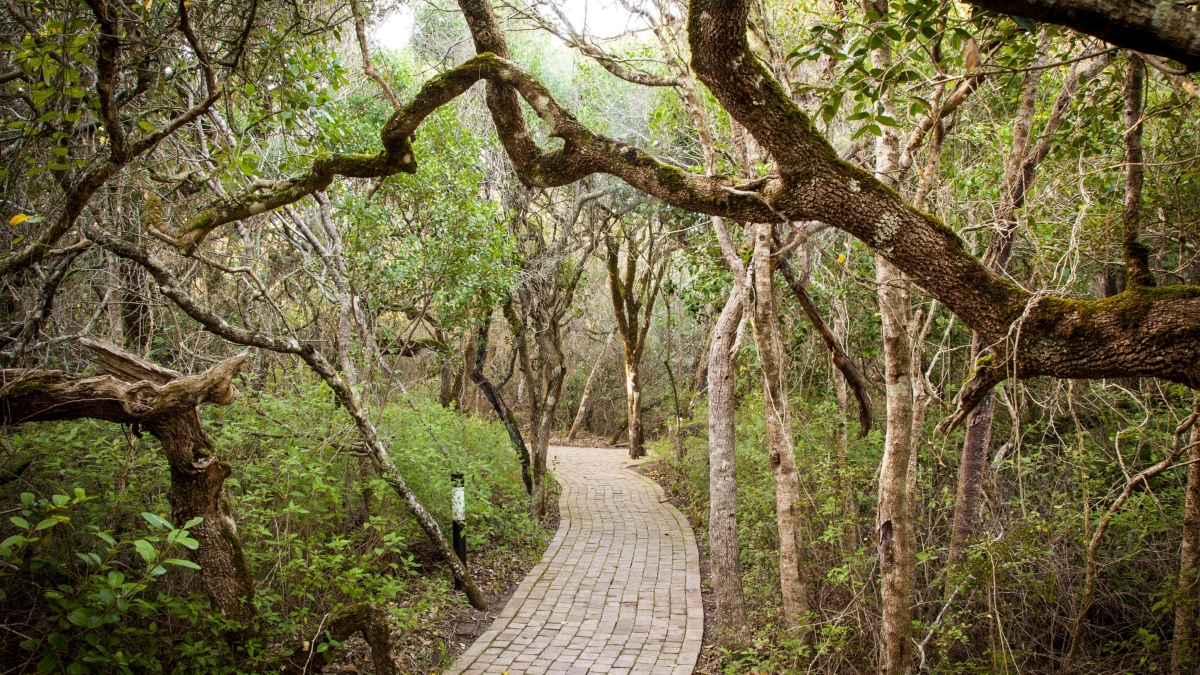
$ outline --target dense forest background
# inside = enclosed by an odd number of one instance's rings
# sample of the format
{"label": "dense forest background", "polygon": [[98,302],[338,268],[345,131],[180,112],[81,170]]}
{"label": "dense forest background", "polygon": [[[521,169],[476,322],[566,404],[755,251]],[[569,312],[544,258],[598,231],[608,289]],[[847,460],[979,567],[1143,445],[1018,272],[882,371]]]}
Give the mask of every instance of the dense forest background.
{"label": "dense forest background", "polygon": [[[966,252],[1034,298],[1010,325],[1004,350],[887,262],[893,248],[850,235],[837,220],[793,219],[758,195],[787,162],[726,110],[692,64],[686,4],[672,0],[496,2],[505,53],[488,49],[482,2],[345,2],[8,0],[0,12],[0,207],[4,220],[0,321],[4,400],[0,484],[0,672],[312,672],[364,635],[356,666],[380,672],[438,672],[464,640],[436,622],[504,592],[539,558],[554,525],[550,442],[620,444],[650,459],[693,524],[711,563],[708,669],[714,672],[1052,672],[1196,672],[1200,496],[1200,399],[1176,377],[1013,378],[1030,308],[1046,297],[1093,300],[1146,317],[1136,289],[1200,285],[1200,89],[1178,62],[1121,48],[1066,28],[945,0],[748,2],[747,50],[846,164],[873,172],[882,186],[958,235]],[[732,176],[724,195],[781,216],[773,225],[669,203],[602,171],[552,183],[511,160],[524,140],[557,150],[577,142],[574,124],[658,158],[647,181],[682,194],[686,176]],[[483,51],[495,51],[543,87],[515,120],[500,115],[500,79],[462,84],[465,63],[484,72]],[[448,555],[451,471],[467,473],[470,573]],[[896,522],[897,554],[879,533]]]}

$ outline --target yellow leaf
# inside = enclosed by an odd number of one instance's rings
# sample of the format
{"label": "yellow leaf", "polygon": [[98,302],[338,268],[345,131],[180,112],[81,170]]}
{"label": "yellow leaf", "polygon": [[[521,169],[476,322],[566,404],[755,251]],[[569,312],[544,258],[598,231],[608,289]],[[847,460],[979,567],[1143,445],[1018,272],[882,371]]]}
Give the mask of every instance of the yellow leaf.
{"label": "yellow leaf", "polygon": [[840,264],[844,264],[846,260],[846,256],[844,254],[840,254],[838,258],[838,263]]}
{"label": "yellow leaf", "polygon": [[10,218],[9,222],[11,226],[15,226],[29,219],[30,216],[23,214],[16,214]]}

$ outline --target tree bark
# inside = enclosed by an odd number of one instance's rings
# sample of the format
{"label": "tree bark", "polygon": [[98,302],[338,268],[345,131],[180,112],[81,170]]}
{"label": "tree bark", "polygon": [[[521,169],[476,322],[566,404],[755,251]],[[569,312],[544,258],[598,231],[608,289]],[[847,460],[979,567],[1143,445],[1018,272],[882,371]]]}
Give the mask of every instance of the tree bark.
{"label": "tree bark", "polygon": [[1169,0],[1141,0],[1133,2],[1126,0],[965,0],[970,4],[983,8],[1064,26],[1085,34],[1092,35],[1112,44],[1140,52],[1171,58],[1183,64],[1191,71],[1200,70],[1200,19],[1188,4]]}
{"label": "tree bark", "polygon": [[614,330],[610,332],[595,361],[583,388],[577,412],[569,431],[567,440],[572,441],[576,438],[587,412],[590,395],[600,366],[616,331]]}
{"label": "tree bark", "polygon": [[[880,651],[880,672],[886,675],[904,675],[912,669],[912,594],[915,575],[915,532],[909,500],[910,473],[914,468],[910,459],[912,451],[913,393],[911,374],[912,345],[908,332],[911,321],[910,281],[890,260],[876,254],[876,269],[885,363],[886,421],[884,450],[879,479],[877,530],[881,576],[882,629]],[[875,179],[895,190],[899,169],[899,141],[892,129],[887,129],[875,141]],[[891,44],[885,37],[880,46],[872,51],[872,65],[885,71],[891,65]],[[873,21],[886,21],[888,11],[887,0],[864,0],[864,10]],[[894,116],[886,99],[883,107]]]}
{"label": "tree bark", "polygon": [[644,440],[642,390],[641,384],[639,360],[634,355],[627,352],[625,361],[629,456],[632,460],[640,458],[645,455]]}
{"label": "tree bark", "polygon": [[1171,675],[1186,675],[1196,672],[1197,650],[1197,610],[1200,603],[1200,425],[1194,425],[1191,432],[1190,444],[1188,448],[1188,467],[1181,549],[1180,570],[1175,612],[1174,634],[1171,649]]}
{"label": "tree bark", "polygon": [[1129,53],[1124,85],[1124,156],[1126,177],[1125,184],[1125,198],[1122,219],[1124,233],[1122,246],[1128,286],[1152,287],[1157,284],[1149,266],[1149,248],[1140,239],[1143,186],[1144,182],[1143,149],[1143,107],[1145,68],[1142,58],[1134,53]]}
{"label": "tree bark", "polygon": [[771,254],[773,224],[757,224],[755,234],[753,260],[753,324],[759,360],[762,369],[764,410],[769,448],[768,457],[774,479],[779,546],[780,585],[782,594],[785,623],[790,630],[800,628],[809,609],[808,593],[802,569],[802,530],[799,522],[800,494],[790,417],[786,371],[783,364],[781,339],[775,302]]}
{"label": "tree bark", "polygon": [[744,307],[743,281],[736,276],[728,299],[713,330],[708,362],[708,411],[710,476],[709,480],[710,508],[708,529],[714,594],[716,601],[716,627],[719,641],[734,646],[744,641],[748,631],[745,615],[736,510],[737,506],[735,434],[735,389],[736,355],[731,350]]}
{"label": "tree bark", "polygon": [[[644,445],[643,410],[640,365],[644,354],[653,311],[664,271],[665,261],[656,243],[652,224],[646,223],[642,229],[647,239],[640,248],[635,241],[639,233],[625,229],[621,232],[625,247],[624,270],[622,274],[619,245],[611,235],[606,237],[608,279],[617,332],[621,337],[624,348],[625,382],[626,387],[629,455],[632,460],[645,455]],[[639,261],[642,269],[639,275]]]}

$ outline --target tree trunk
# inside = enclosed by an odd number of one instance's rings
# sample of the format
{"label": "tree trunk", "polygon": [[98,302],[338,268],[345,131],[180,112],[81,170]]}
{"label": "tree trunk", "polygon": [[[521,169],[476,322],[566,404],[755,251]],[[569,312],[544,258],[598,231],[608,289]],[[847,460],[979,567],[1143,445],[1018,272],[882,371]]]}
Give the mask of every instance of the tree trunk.
{"label": "tree trunk", "polygon": [[1183,675],[1196,672],[1197,620],[1197,606],[1200,602],[1200,523],[1200,424],[1193,426],[1188,451],[1188,477],[1183,525],[1179,582],[1177,593],[1174,634],[1172,645],[1171,675]]}
{"label": "tree trunk", "polygon": [[771,255],[773,224],[758,224],[756,228],[753,261],[754,291],[753,302],[754,332],[763,378],[764,409],[769,447],[768,457],[775,483],[777,523],[780,543],[779,564],[785,623],[792,630],[800,627],[809,608],[807,590],[801,568],[802,552],[802,532],[798,519],[800,495],[791,424],[781,340],[775,303]]}
{"label": "tree trunk", "polygon": [[[908,494],[913,412],[913,393],[911,375],[912,346],[908,333],[911,310],[909,281],[899,269],[877,252],[876,257],[877,278],[885,364],[886,422],[884,451],[879,480],[877,531],[881,577],[882,629],[880,672],[884,675],[904,675],[912,669],[912,593],[915,574],[912,546],[915,541]],[[875,142],[875,176],[888,187],[897,188],[896,176],[899,169],[899,142],[894,132],[888,128]],[[886,70],[891,64],[891,45],[885,38],[882,45],[872,52],[872,66]],[[864,9],[878,20],[886,20],[888,9],[887,0],[864,0]],[[891,116],[890,104],[884,101],[884,108]]]}
{"label": "tree trunk", "polygon": [[710,456],[710,511],[708,531],[709,536],[713,589],[716,602],[716,629],[719,641],[726,644],[739,644],[744,641],[748,631],[745,616],[736,510],[737,504],[735,434],[735,355],[731,351],[743,310],[743,281],[735,274],[734,287],[713,330],[708,362],[708,416]]}
{"label": "tree trunk", "polygon": [[4,370],[0,376],[0,423],[91,418],[132,425],[142,425],[160,441],[170,469],[171,483],[168,493],[176,528],[199,516],[204,521],[188,529],[200,545],[189,555],[202,569],[196,575],[215,607],[230,620],[247,621],[255,615],[250,601],[255,593],[254,579],[240,543],[223,485],[232,468],[217,458],[201,424],[197,408],[201,403],[230,404],[237,398],[230,381],[249,355],[243,354],[223,361],[201,374],[185,377],[174,371],[162,368],[109,344],[83,339],[79,343],[90,350],[103,376],[75,379],[54,371]]}
{"label": "tree trunk", "polygon": [[637,459],[645,455],[644,444],[644,433],[642,417],[643,410],[639,360],[636,354],[631,354],[627,349],[625,362],[628,426],[629,455],[631,459]]}
{"label": "tree trunk", "polygon": [[886,435],[879,481],[878,537],[883,619],[880,672],[886,675],[902,675],[910,671],[912,658],[911,619],[912,588],[915,574],[910,564],[913,557],[909,549],[913,540],[911,514],[908,504],[908,476],[910,463],[912,418],[911,349],[908,336],[909,291],[908,283],[899,271],[883,258],[876,258],[884,344],[887,410]]}
{"label": "tree trunk", "polygon": [[[850,554],[857,550],[859,543],[857,520],[858,512],[848,460],[849,384],[842,372],[834,368],[832,373],[835,383],[839,414],[835,431],[835,448],[839,487],[841,492],[842,506],[846,521],[843,527],[843,554]],[[833,301],[835,330],[840,341],[844,344],[849,328],[848,310],[843,299],[835,294]]]}
{"label": "tree trunk", "polygon": [[[948,563],[959,564],[965,560],[965,548],[977,522],[982,489],[982,484],[992,433],[995,399],[994,389],[989,391],[967,418],[965,439],[960,461]],[[987,348],[976,333],[973,337],[973,354],[977,359]]]}
{"label": "tree trunk", "polygon": [[1144,165],[1142,109],[1144,93],[1145,69],[1142,58],[1133,52],[1127,55],[1128,61],[1124,85],[1125,167],[1126,173],[1124,206],[1122,218],[1124,232],[1123,243],[1123,255],[1126,268],[1127,284],[1136,287],[1152,287],[1157,284],[1149,266],[1149,249],[1140,239]]}
{"label": "tree trunk", "polygon": [[595,361],[584,386],[577,412],[567,437],[567,441],[572,441],[576,438],[586,414],[591,391],[594,385],[597,373],[609,346],[616,332],[614,328],[609,334]]}
{"label": "tree trunk", "polygon": [[189,556],[202,568],[197,574],[206,592],[223,615],[231,619],[245,621],[255,615],[250,603],[256,591],[248,560],[244,553],[223,484],[232,471],[229,464],[218,459],[201,425],[198,412],[194,409],[183,414],[148,421],[144,427],[160,441],[170,466],[171,486],[167,495],[172,507],[172,522],[181,529],[192,518],[203,517],[203,522],[188,529],[200,546]]}

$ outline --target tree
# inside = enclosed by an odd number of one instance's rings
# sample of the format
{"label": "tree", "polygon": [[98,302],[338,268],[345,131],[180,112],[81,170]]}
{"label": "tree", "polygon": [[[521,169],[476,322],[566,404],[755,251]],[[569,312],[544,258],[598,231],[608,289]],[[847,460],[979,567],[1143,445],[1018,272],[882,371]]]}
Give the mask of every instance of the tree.
{"label": "tree", "polygon": [[172,477],[168,497],[172,507],[172,520],[178,528],[186,527],[198,544],[190,556],[199,568],[199,581],[217,609],[232,620],[244,622],[254,617],[255,580],[240,542],[224,483],[233,470],[219,459],[200,422],[198,407],[206,403],[229,406],[238,396],[231,380],[250,355],[245,353],[225,360],[200,374],[186,377],[175,371],[157,366],[109,344],[83,339],[80,344],[89,349],[103,375],[85,378],[71,377],[57,371],[30,369],[7,369],[1,372],[4,384],[0,391],[0,423],[10,425],[49,420],[97,419],[132,426],[136,432],[143,427],[159,440]]}
{"label": "tree", "polygon": [[[645,352],[653,311],[663,279],[670,251],[666,251],[661,218],[648,218],[639,223],[622,222],[616,228],[616,236],[611,231],[605,238],[607,267],[610,293],[617,331],[620,335],[624,349],[624,356],[628,422],[629,455],[636,460],[644,455],[643,401],[640,368]],[[624,243],[624,264],[622,265],[621,247]]]}

